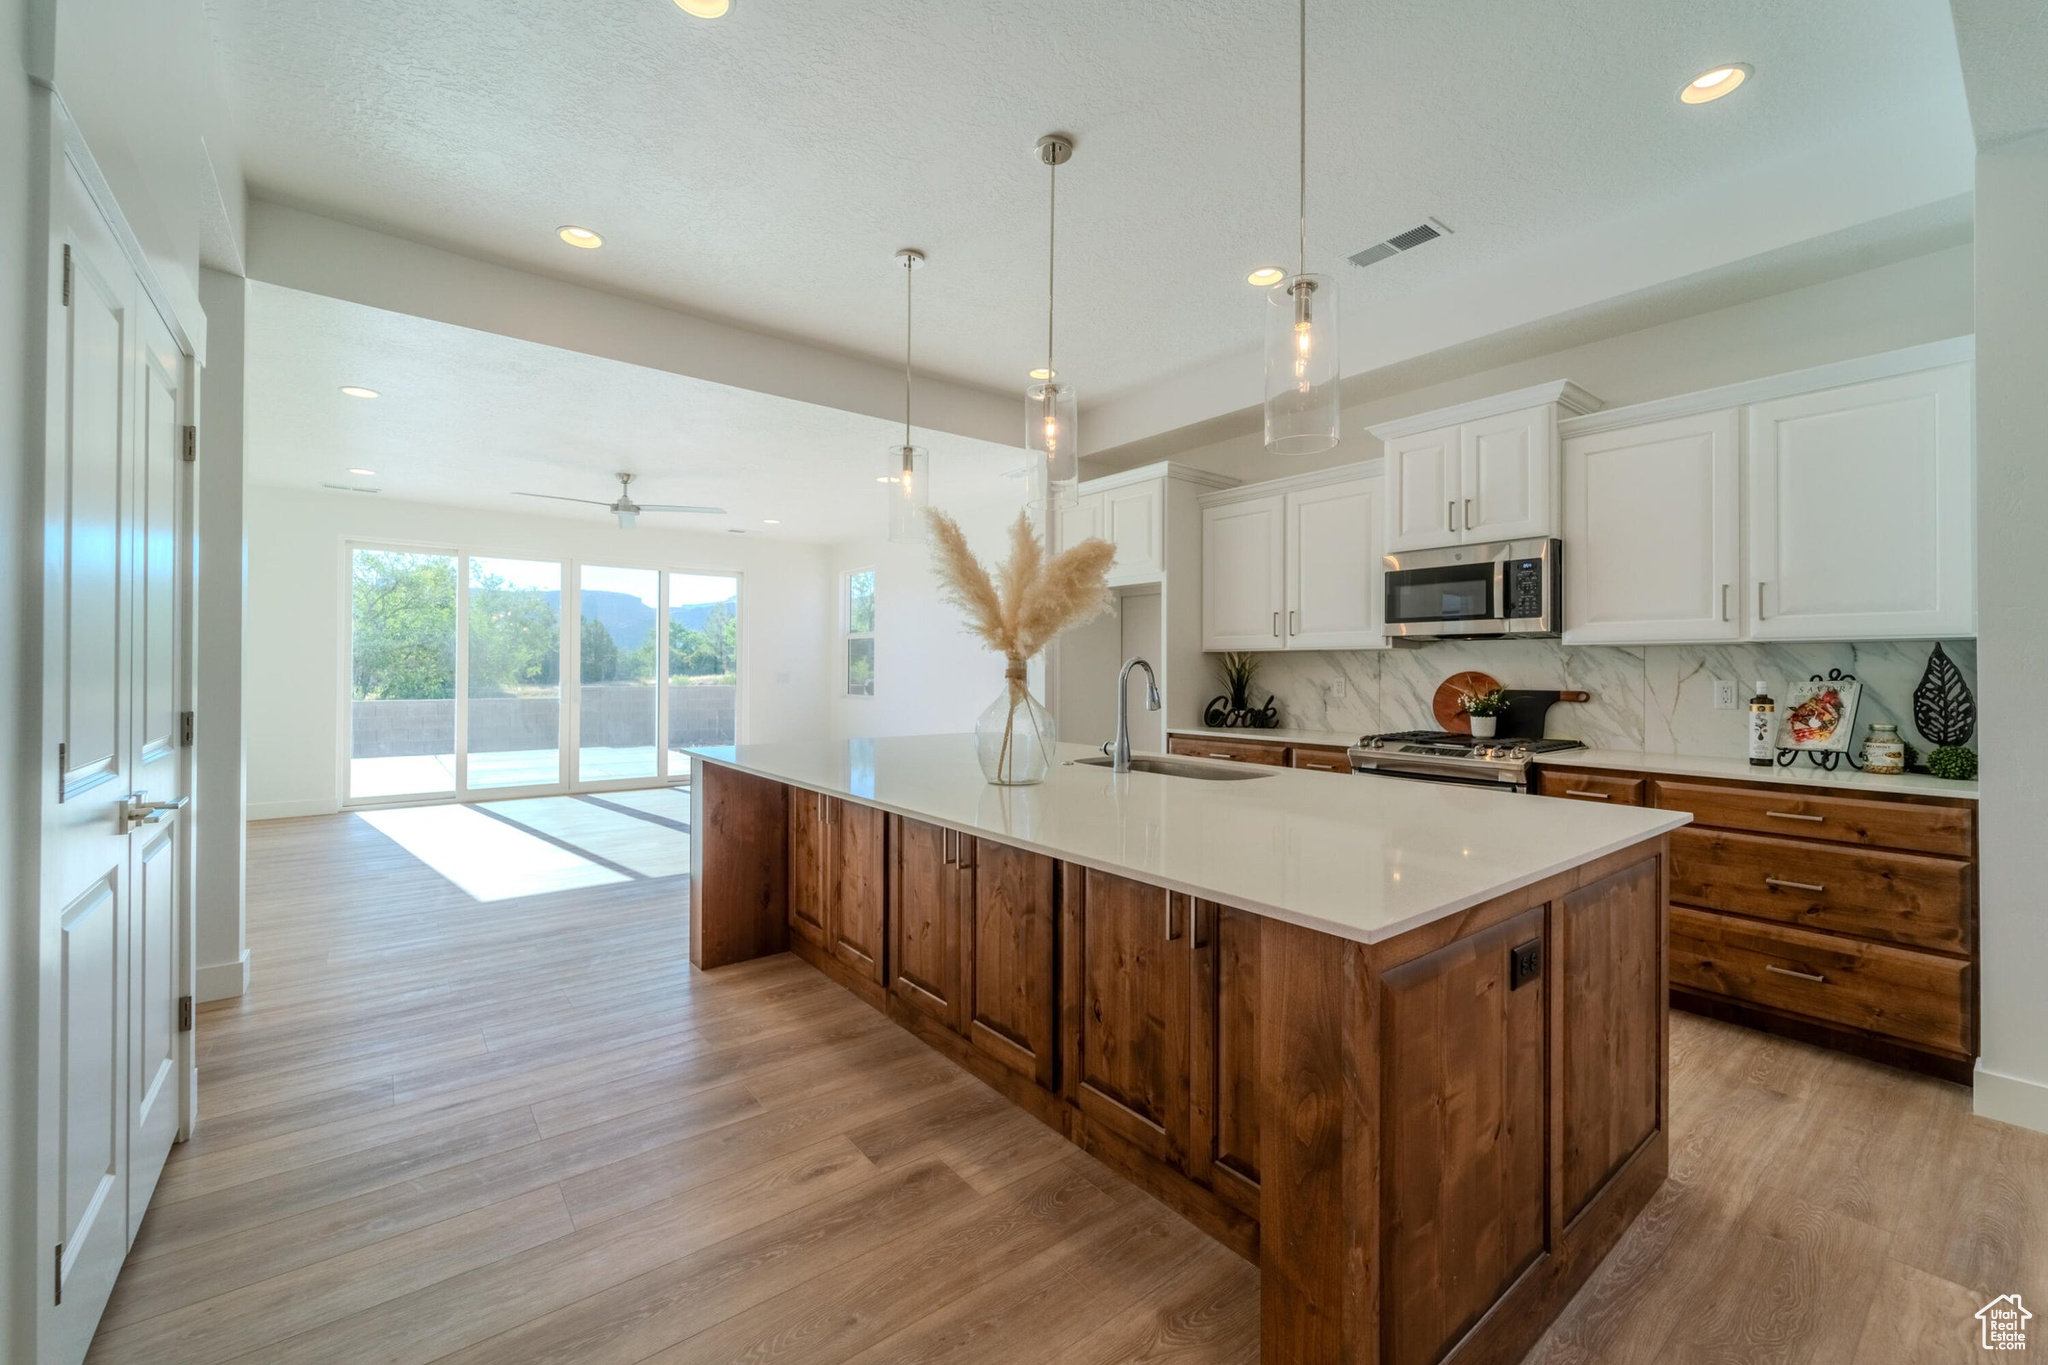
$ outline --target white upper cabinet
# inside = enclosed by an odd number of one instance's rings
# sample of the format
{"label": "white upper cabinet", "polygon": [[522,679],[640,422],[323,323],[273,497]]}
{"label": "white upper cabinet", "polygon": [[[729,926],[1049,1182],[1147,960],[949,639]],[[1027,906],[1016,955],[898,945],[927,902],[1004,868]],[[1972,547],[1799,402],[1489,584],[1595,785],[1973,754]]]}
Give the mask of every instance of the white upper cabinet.
{"label": "white upper cabinet", "polygon": [[1385,545],[1390,552],[1458,543],[1456,515],[1459,501],[1460,461],[1458,429],[1454,426],[1389,439],[1384,448],[1386,496],[1389,508]]}
{"label": "white upper cabinet", "polygon": [[1202,508],[1202,648],[1206,651],[1279,649],[1284,647],[1284,497],[1276,493]]}
{"label": "white upper cabinet", "polygon": [[1104,527],[1104,493],[1082,493],[1076,506],[1059,509],[1056,515],[1058,531],[1057,548],[1063,551],[1087,538],[1106,538]]}
{"label": "white upper cabinet", "polygon": [[1593,411],[1600,401],[1566,380],[1370,428],[1383,445],[1385,480],[1385,548],[1387,552],[1554,536],[1559,533],[1557,424],[1561,418]]}
{"label": "white upper cabinet", "polygon": [[1383,624],[1381,478],[1361,478],[1285,493],[1286,648],[1309,649],[1386,648]]}
{"label": "white upper cabinet", "polygon": [[1459,427],[1458,531],[1461,542],[1499,541],[1556,535],[1556,506],[1555,417],[1552,407],[1544,406],[1465,423]]}
{"label": "white upper cabinet", "polygon": [[1157,479],[1111,488],[1092,496],[1101,498],[1101,535],[1117,547],[1116,562],[1109,579],[1111,584],[1157,580],[1164,572],[1164,479]]}
{"label": "white upper cabinet", "polygon": [[1838,639],[1927,638],[1974,634],[1974,463],[1971,366],[1953,364],[1754,404],[1748,408],[1748,502],[1750,635],[1762,639]]}
{"label": "white upper cabinet", "polygon": [[1571,437],[1562,442],[1565,642],[1571,644],[1733,640],[1741,637],[1739,410],[1732,408]]}

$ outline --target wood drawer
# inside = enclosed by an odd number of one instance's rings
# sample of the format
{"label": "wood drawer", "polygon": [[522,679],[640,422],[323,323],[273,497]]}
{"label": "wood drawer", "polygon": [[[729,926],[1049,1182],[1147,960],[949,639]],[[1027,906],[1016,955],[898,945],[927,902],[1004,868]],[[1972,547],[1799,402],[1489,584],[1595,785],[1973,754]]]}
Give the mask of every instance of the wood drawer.
{"label": "wood drawer", "polygon": [[1958,959],[1673,906],[1670,913],[1670,978],[1672,985],[1885,1036],[1962,1058],[1971,1052],[1968,998],[1974,980],[1969,963]]}
{"label": "wood drawer", "polygon": [[1296,768],[1349,774],[1351,770],[1347,750],[1340,747],[1314,746],[1294,746],[1289,751],[1290,765]]}
{"label": "wood drawer", "polygon": [[1652,783],[1655,806],[1691,812],[1697,824],[1775,835],[1968,858],[1974,856],[1974,811],[1968,806],[1897,800],[1876,800],[1658,779]]}
{"label": "wood drawer", "polygon": [[1686,827],[1672,833],[1670,895],[1673,901],[1816,929],[1961,954],[1971,951],[1969,921],[1970,865],[1954,860]]}
{"label": "wood drawer", "polygon": [[1169,753],[1185,756],[1215,758],[1273,766],[1286,766],[1287,746],[1277,742],[1239,741],[1198,736],[1169,736]]}
{"label": "wood drawer", "polygon": [[1576,771],[1568,768],[1539,768],[1539,794],[1609,805],[1641,806],[1645,804],[1646,784],[1643,778],[1613,774]]}

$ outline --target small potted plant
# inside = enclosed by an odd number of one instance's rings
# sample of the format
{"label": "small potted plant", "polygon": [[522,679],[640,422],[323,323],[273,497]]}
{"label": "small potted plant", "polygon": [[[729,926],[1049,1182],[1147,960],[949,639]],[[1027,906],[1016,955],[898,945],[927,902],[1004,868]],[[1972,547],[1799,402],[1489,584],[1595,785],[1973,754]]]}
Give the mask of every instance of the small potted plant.
{"label": "small potted plant", "polygon": [[1468,715],[1471,734],[1476,738],[1490,738],[1495,736],[1499,717],[1508,705],[1505,689],[1495,688],[1482,692],[1470,692],[1460,695],[1459,706]]}

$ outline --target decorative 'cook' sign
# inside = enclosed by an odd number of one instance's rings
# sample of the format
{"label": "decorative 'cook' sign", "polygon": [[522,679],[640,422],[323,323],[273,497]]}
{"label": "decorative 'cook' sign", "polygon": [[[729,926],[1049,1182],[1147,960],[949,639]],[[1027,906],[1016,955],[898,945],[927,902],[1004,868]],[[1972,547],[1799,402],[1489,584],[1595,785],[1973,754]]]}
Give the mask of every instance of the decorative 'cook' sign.
{"label": "decorative 'cook' sign", "polygon": [[1220,695],[1211,701],[1205,709],[1203,719],[1205,727],[1213,729],[1243,728],[1252,729],[1269,729],[1278,727],[1279,715],[1274,703],[1274,697],[1270,694],[1263,708],[1231,707],[1228,695]]}

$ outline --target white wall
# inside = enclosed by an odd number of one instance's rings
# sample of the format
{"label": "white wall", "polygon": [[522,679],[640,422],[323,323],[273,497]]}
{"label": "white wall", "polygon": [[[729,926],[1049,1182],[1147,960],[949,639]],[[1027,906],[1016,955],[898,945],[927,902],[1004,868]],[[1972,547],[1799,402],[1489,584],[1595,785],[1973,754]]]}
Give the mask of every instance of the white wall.
{"label": "white wall", "polygon": [[[1246,415],[1241,434],[1175,447],[1170,440],[1150,440],[1084,460],[1084,473],[1091,475],[1166,458],[1252,482],[1380,457],[1380,446],[1366,426],[1559,378],[1577,381],[1611,408],[1971,333],[1973,315],[1971,250],[1963,245],[1718,310],[1560,350],[1541,350],[1501,363],[1506,343],[1487,347],[1487,358],[1469,369],[1459,369],[1457,353],[1387,372],[1385,387],[1372,401],[1344,409],[1340,445],[1320,455],[1284,459],[1264,454],[1255,411]],[[1370,314],[1347,325],[1372,326]]]}
{"label": "white wall", "polygon": [[[837,543],[827,550],[832,609],[823,631],[825,684],[833,739],[967,732],[1003,687],[1004,660],[967,632],[961,612],[940,599],[928,545],[894,544],[881,535]],[[842,573],[869,568],[876,570],[876,685],[873,697],[846,697],[838,599]],[[969,508],[947,509],[959,521],[976,555],[985,563],[1007,557],[1008,531],[1019,504],[1005,502]],[[873,520],[881,522],[883,511],[878,501]],[[1042,678],[1033,689],[1043,701]]]}
{"label": "white wall", "polygon": [[29,731],[39,724],[40,681],[30,644],[38,635],[40,542],[31,513],[40,484],[40,450],[32,444],[29,387],[32,330],[39,329],[34,280],[47,258],[41,242],[38,186],[45,171],[37,147],[43,133],[34,114],[24,52],[26,6],[22,0],[0,0],[0,624],[0,787],[0,1063],[5,1069],[0,1091],[0,1360],[31,1360],[35,1311],[34,1150],[36,1076],[33,1013],[37,992],[36,822],[40,812]]}
{"label": "white wall", "polygon": [[249,817],[253,819],[330,812],[339,807],[341,787],[340,732],[345,645],[344,542],[351,539],[465,549],[480,553],[742,574],[742,739],[820,739],[829,732],[818,643],[826,629],[829,576],[823,551],[816,546],[741,536],[663,530],[650,515],[633,531],[622,531],[600,514],[585,520],[499,513],[392,501],[361,494],[310,493],[252,486],[246,498],[249,573],[244,682]]}
{"label": "white wall", "polygon": [[245,893],[245,747],[242,720],[242,667],[246,557],[243,529],[243,374],[247,282],[238,276],[203,269],[199,296],[209,318],[208,362],[201,377],[199,427],[203,435],[196,480],[198,552],[194,630],[197,677],[194,700],[196,745],[194,803],[196,991],[201,1002],[241,995],[247,984]]}
{"label": "white wall", "polygon": [[2040,554],[2048,512],[2048,257],[2048,131],[1981,152],[1977,164],[1977,429],[1978,455],[1980,744],[1999,736],[2001,748],[1988,753],[1981,781],[1980,867],[1983,1039],[1975,1093],[1976,1112],[2048,1132],[2048,913],[2040,835],[2048,825],[2048,789],[2015,747],[2034,727],[2043,676],[2048,676],[2048,612],[2041,603]]}

